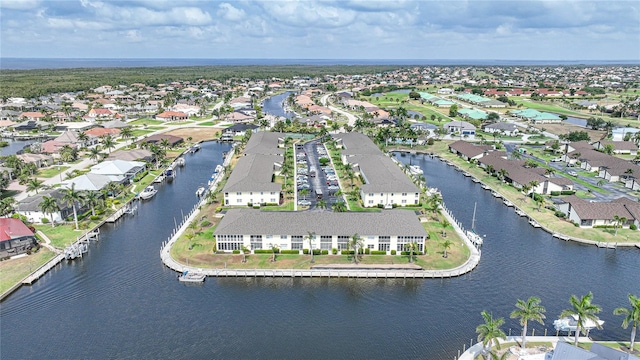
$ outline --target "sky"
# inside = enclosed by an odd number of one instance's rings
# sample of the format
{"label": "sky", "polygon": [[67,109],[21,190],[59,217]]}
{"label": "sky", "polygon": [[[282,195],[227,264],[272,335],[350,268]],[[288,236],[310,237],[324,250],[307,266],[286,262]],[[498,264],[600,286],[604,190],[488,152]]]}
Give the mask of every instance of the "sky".
{"label": "sky", "polygon": [[402,0],[387,1],[367,0],[268,0],[262,1],[144,0],[0,0],[0,56],[31,58],[131,58],[284,59],[485,59],[508,60],[640,60],[640,0],[608,0],[604,1],[570,0],[539,1],[517,0]]}

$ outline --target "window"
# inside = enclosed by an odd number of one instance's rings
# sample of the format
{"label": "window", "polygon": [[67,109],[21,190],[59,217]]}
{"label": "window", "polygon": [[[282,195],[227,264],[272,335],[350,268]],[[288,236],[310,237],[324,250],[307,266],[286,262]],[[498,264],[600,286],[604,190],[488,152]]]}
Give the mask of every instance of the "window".
{"label": "window", "polygon": [[243,194],[241,192],[236,192],[238,193],[235,195],[240,196]]}
{"label": "window", "polygon": [[367,245],[368,249],[373,250],[374,249],[374,245],[373,244],[369,244]]}
{"label": "window", "polygon": [[401,202],[402,204],[406,204],[407,200],[406,202],[406,199],[402,199]]}
{"label": "window", "polygon": [[332,236],[322,235],[320,238],[320,248],[323,250],[331,250],[332,246]]}
{"label": "window", "polygon": [[240,199],[237,199],[237,203],[242,203],[242,199],[238,198]]}
{"label": "window", "polygon": [[251,193],[250,191],[249,195],[253,195],[252,191]]}
{"label": "window", "polygon": [[262,244],[262,235],[251,235],[250,238],[250,244],[251,250],[260,249],[262,249],[263,245]]}
{"label": "window", "polygon": [[391,244],[386,244],[380,243],[378,246],[378,250],[381,251],[389,251],[390,245]]}
{"label": "window", "polygon": [[260,192],[260,195],[264,195],[264,192]]}
{"label": "window", "polygon": [[419,197],[419,193],[415,193],[415,197]]}
{"label": "window", "polygon": [[338,236],[338,250],[345,250],[347,249],[347,245],[349,241],[350,237],[348,236]]}
{"label": "window", "polygon": [[367,196],[371,196],[371,197],[375,195],[372,193],[371,193]]}
{"label": "window", "polygon": [[404,196],[407,196],[407,193],[403,193],[400,195]]}
{"label": "window", "polygon": [[270,195],[275,195],[276,193],[277,192],[272,192],[274,191],[270,192]]}
{"label": "window", "polygon": [[303,236],[299,235],[293,235],[291,238],[291,249],[294,250],[299,250],[303,249]]}
{"label": "window", "polygon": [[373,200],[368,200],[369,205],[370,204],[373,204]]}
{"label": "window", "polygon": [[270,201],[272,203],[276,203],[276,199],[275,198],[271,198]]}
{"label": "window", "polygon": [[243,235],[216,235],[216,241],[218,250],[228,251],[237,250],[241,250],[243,243]]}
{"label": "window", "polygon": [[273,235],[266,235],[265,238],[268,239],[272,239],[273,237]]}
{"label": "window", "polygon": [[282,240],[286,240],[288,238],[287,235],[280,235],[280,239]]}

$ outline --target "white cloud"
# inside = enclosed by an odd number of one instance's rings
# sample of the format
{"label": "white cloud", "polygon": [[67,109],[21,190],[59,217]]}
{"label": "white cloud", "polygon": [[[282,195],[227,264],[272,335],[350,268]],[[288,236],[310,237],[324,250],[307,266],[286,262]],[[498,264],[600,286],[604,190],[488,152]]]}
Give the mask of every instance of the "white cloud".
{"label": "white cloud", "polygon": [[41,5],[39,0],[2,0],[0,3],[0,8],[18,10],[31,10],[36,8]]}
{"label": "white cloud", "polygon": [[234,6],[228,3],[221,3],[218,7],[217,15],[222,18],[226,20],[233,21],[239,21],[243,19],[246,15],[244,10],[235,8]]}

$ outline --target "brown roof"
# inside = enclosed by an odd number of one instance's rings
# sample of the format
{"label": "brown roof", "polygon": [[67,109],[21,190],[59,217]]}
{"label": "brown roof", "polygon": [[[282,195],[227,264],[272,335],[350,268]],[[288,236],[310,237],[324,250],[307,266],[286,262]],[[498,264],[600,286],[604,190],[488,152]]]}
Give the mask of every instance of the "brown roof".
{"label": "brown roof", "polygon": [[470,158],[472,158],[485,152],[493,149],[492,146],[477,146],[466,141],[462,140],[459,140],[450,144],[449,143],[449,148],[454,150]]}
{"label": "brown roof", "polygon": [[[611,202],[588,202],[574,195],[570,195],[562,200],[566,203],[569,203],[577,215],[584,220],[613,220],[616,215],[622,217],[629,219],[639,219],[630,212],[628,208],[634,209],[636,215],[640,209],[636,209],[632,206],[627,204],[619,199],[617,202],[615,200]],[[639,203],[636,207],[640,207]]]}

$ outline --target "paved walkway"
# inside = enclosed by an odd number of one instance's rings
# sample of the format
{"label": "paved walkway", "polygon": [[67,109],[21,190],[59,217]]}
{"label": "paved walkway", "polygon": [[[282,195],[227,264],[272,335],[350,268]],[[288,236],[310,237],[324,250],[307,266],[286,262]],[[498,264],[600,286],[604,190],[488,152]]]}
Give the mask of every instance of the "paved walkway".
{"label": "paved walkway", "polygon": [[[552,348],[555,348],[558,342],[562,342],[573,343],[575,337],[553,336],[526,336],[527,343],[536,342],[549,342],[552,344]],[[474,360],[477,356],[481,354],[484,345],[480,342],[475,344],[462,353],[458,358],[458,360]],[[538,352],[543,356],[525,355],[527,354],[520,355],[522,359],[545,359],[544,354],[553,350],[554,349],[547,349],[548,351],[543,350]],[[498,340],[500,344],[511,343],[515,342],[520,343],[523,338],[520,336],[510,336],[503,340]],[[592,342],[592,340],[587,337],[579,337],[579,342]]]}

